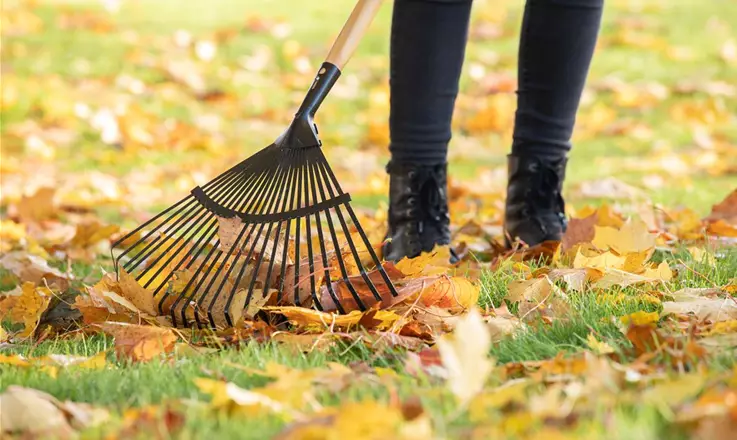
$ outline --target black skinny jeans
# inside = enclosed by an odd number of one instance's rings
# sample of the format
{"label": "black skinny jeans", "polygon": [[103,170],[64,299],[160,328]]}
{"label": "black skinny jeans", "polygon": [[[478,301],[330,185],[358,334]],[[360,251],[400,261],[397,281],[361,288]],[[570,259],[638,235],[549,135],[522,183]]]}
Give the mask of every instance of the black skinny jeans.
{"label": "black skinny jeans", "polygon": [[[472,0],[395,0],[392,23],[390,88],[391,92],[390,128],[392,161],[404,164],[433,165],[445,162],[451,134],[451,122],[466,45]],[[566,156],[571,147],[570,140],[580,99],[595,46],[601,20],[603,0],[526,0],[519,47],[517,106],[513,139],[512,154],[533,155],[556,159]]]}

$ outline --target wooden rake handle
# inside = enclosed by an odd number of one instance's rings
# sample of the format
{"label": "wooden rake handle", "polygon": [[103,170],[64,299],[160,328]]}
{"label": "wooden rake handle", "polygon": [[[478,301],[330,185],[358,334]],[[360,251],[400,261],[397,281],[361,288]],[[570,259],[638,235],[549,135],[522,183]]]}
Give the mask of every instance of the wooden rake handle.
{"label": "wooden rake handle", "polygon": [[379,9],[383,0],[358,0],[350,16],[343,27],[326,58],[326,61],[336,66],[341,70],[353,54],[366,30],[369,26]]}

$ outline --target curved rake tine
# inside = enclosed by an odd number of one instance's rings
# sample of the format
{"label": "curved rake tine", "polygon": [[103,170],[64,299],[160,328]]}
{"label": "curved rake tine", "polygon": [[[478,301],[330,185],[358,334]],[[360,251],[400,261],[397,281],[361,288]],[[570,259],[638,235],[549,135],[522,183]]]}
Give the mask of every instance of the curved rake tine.
{"label": "curved rake tine", "polygon": [[[184,207],[162,222],[135,243],[123,251],[115,260],[115,266],[116,272],[120,260],[127,254],[148,238],[160,228],[168,222],[181,211],[188,208],[191,203],[196,200],[190,195],[161,212],[138,227],[114,243],[111,248],[116,247],[148,226],[186,201],[189,201],[188,205]],[[225,172],[204,186],[208,188],[218,185],[228,179],[236,180],[239,176],[235,170],[236,166],[230,170]]]}
{"label": "curved rake tine", "polygon": [[[260,238],[263,238],[263,245],[256,266],[253,268],[251,281],[244,306],[250,303],[259,268],[264,257],[264,251],[268,243],[268,238],[274,223],[270,222],[266,234],[262,233],[266,223],[260,223],[258,231],[253,239],[249,250],[244,260],[244,263],[240,270],[225,306],[226,320],[232,326],[231,318],[229,315],[229,310],[240,282],[248,264],[252,257]],[[288,175],[289,169],[286,170],[282,169],[279,178],[279,182],[273,187],[274,191],[269,196],[269,205],[266,209],[263,205],[259,214],[268,213],[272,211],[273,207],[279,203],[285,189],[284,183]]]}
{"label": "curved rake tine", "polygon": [[[394,285],[390,279],[374,250],[354,211],[349,203],[345,203],[344,206],[350,217],[352,222],[360,236],[365,246],[376,266],[383,280],[390,290],[391,295],[396,297],[398,294]],[[341,193],[342,191],[335,175],[332,170],[327,164],[327,162],[323,156],[322,160],[325,161],[325,168],[330,178],[331,182],[338,192]]]}
{"label": "curved rake tine", "polygon": [[[382,298],[375,286],[366,272],[359,255],[341,211],[340,211],[339,207],[335,207],[335,211],[344,233],[353,257],[359,269],[360,275],[377,301],[382,301]],[[317,167],[320,171],[326,184],[330,198],[335,197],[332,186],[329,183],[329,179],[325,170],[327,164],[323,156],[320,159],[320,163]],[[342,255],[339,259],[342,271],[344,269]],[[332,233],[332,222],[329,221],[329,223]],[[349,285],[350,283],[346,276],[346,281]]]}
{"label": "curved rake tine", "polygon": [[[279,203],[283,200],[281,211],[283,212],[286,206],[288,198],[288,191],[289,187],[285,184],[290,178],[293,173],[293,163],[287,159],[287,167],[284,173],[284,178],[279,184],[284,188],[278,195],[276,199],[266,212],[271,213],[278,209]],[[264,281],[264,295],[267,292],[271,275],[272,268],[275,261],[274,255],[276,251],[279,240],[279,235],[281,227],[281,222],[277,220],[277,228],[274,237],[274,241],[269,265],[267,269],[267,275]],[[265,253],[268,243],[268,239],[271,235],[271,231],[274,223],[270,222],[266,233],[263,235],[264,239],[260,254],[253,271],[254,275],[258,274],[262,263],[266,255]],[[253,275],[249,288],[246,301],[246,304],[249,304],[252,298],[253,291],[257,277]],[[236,279],[240,282],[243,270]],[[250,251],[247,260],[247,262],[250,258]],[[282,266],[286,262],[282,261]],[[231,300],[234,293],[231,296]]]}
{"label": "curved rake tine", "polygon": [[[247,243],[254,229],[256,224],[251,224],[245,223],[236,240],[226,256],[222,265],[221,264],[207,288],[208,292],[214,281],[222,270],[225,264],[233,254],[237,247],[238,251],[230,265],[230,267],[220,283],[218,289],[216,289],[207,311],[208,316],[213,326],[216,326],[212,315],[212,311],[215,304],[222,291],[223,286],[228,277],[232,272],[236,264],[242,253],[242,249],[240,242],[247,228],[251,226],[247,239],[244,243]],[[281,164],[271,173],[271,179],[268,185],[264,186],[259,197],[254,197],[246,212],[250,212],[254,204],[259,203],[263,200],[262,197],[267,187],[269,190],[269,195],[273,194],[276,187],[274,183],[275,178],[281,174]],[[229,314],[226,309],[226,322],[230,325],[232,325]]]}
{"label": "curved rake tine", "polygon": [[[323,269],[326,282],[325,281],[326,288],[330,296],[340,313],[345,313],[341,303],[334,291],[329,271],[329,267],[324,237],[323,236],[322,224],[320,220],[320,211],[315,212],[316,226],[318,232],[318,236],[323,265]],[[312,162],[308,156],[307,164],[307,168],[306,172],[309,176],[310,187],[312,192],[312,198],[313,204],[319,203],[314,179],[314,175],[311,171],[310,173]],[[311,266],[311,272],[315,271]],[[314,289],[314,283],[311,287]]]}
{"label": "curved rake tine", "polygon": [[[165,257],[176,244],[184,239],[184,242],[169,257],[159,268],[153,276],[142,287],[147,288],[150,283],[160,275],[162,271],[166,268],[200,231],[208,223],[210,223],[208,230],[217,224],[214,213],[204,210],[201,216],[193,223],[166,249],[151,263],[149,267],[155,267],[161,259]],[[247,184],[245,180],[232,192],[228,193],[223,203],[228,204],[238,197],[239,192],[245,191]],[[167,283],[175,271],[179,269],[184,261],[182,257],[174,269],[170,271],[154,293],[156,293]],[[196,243],[189,254],[195,256],[198,254],[195,250],[204,237],[209,231],[204,233]],[[188,233],[195,225],[199,225],[193,232],[191,237],[187,238]],[[149,270],[148,268],[141,273],[145,273]]]}
{"label": "curved rake tine", "polygon": [[[281,302],[284,289],[288,254],[291,223],[292,219],[288,219],[286,225],[284,246],[282,258],[282,265],[279,277],[280,282],[278,287],[277,298],[277,305]],[[290,211],[295,209],[295,192],[299,192],[301,190],[293,191],[297,187],[296,183],[300,175],[301,166],[300,167],[293,168],[293,177],[290,186],[292,190],[289,199],[289,206],[288,208]],[[303,155],[303,150],[297,150],[295,161],[297,165],[301,162],[300,159]],[[295,305],[299,302],[298,297],[297,286],[295,286]],[[296,269],[300,263],[298,259],[294,263]],[[296,247],[299,247],[299,238],[296,238]],[[300,219],[298,218],[295,220],[299,223]],[[267,293],[264,290],[264,295]]]}
{"label": "curved rake tine", "polygon": [[[366,307],[355,288],[349,279],[349,275],[343,259],[341,250],[339,245],[332,218],[329,211],[326,211],[325,215],[327,222],[336,257],[343,280],[345,283],[360,310],[365,310]],[[314,162],[311,167],[311,178],[313,178],[320,183],[324,183],[319,180],[319,176],[316,171],[317,166],[317,162]],[[325,192],[322,185],[318,185],[320,195],[322,200],[326,200]],[[380,296],[376,293],[378,299],[380,300]]]}
{"label": "curved rake tine", "polygon": [[[156,237],[150,242],[134,256],[133,256],[129,262],[122,266],[127,272],[136,267],[144,261],[161,247],[167,241],[160,238],[163,236],[173,235],[179,229],[180,225],[184,226],[196,216],[200,212],[205,210],[200,204],[195,203],[194,207],[183,216],[179,217],[163,231],[160,235]],[[218,187],[217,197],[221,197],[226,195],[227,186]],[[175,216],[170,216],[162,225],[166,224]]]}

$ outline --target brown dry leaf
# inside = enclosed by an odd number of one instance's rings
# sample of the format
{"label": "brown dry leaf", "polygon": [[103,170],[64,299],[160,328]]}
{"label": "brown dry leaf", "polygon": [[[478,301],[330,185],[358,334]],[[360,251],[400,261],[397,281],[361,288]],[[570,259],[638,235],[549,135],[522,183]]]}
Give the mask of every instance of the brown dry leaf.
{"label": "brown dry leaf", "polygon": [[593,214],[583,218],[573,218],[569,220],[569,223],[566,231],[562,238],[561,252],[565,253],[574,246],[580,243],[587,243],[592,241],[595,236],[595,226],[598,220],[598,212],[594,212]]}
{"label": "brown dry leaf", "polygon": [[123,323],[107,322],[98,326],[105,332],[115,338],[115,349],[117,356],[123,359],[128,359],[134,362],[145,362],[157,358],[162,354],[171,353],[174,349],[177,337],[172,329]]}
{"label": "brown dry leaf", "polygon": [[53,217],[56,209],[54,198],[56,192],[56,188],[46,187],[41,187],[32,196],[23,196],[17,206],[17,210],[18,216],[23,223],[33,223]]}
{"label": "brown dry leaf", "polygon": [[37,287],[33,282],[25,282],[18,288],[19,292],[12,294],[6,296],[0,300],[0,320],[6,317],[12,322],[17,323],[22,323],[25,329],[16,336],[21,338],[27,338],[33,335],[41,317],[48,307],[53,296],[53,292],[45,287]]}
{"label": "brown dry leaf", "polygon": [[444,367],[448,373],[448,384],[451,390],[462,405],[466,404],[483,389],[484,385],[494,366],[494,362],[487,357],[491,346],[491,338],[488,326],[484,322],[477,309],[473,308],[456,323],[453,335],[445,335],[439,339],[437,343]]}
{"label": "brown dry leaf", "polygon": [[57,269],[52,267],[42,258],[38,256],[30,254],[24,251],[15,251],[4,254],[0,259],[0,266],[14,273],[22,282],[31,282],[40,285],[47,283],[51,285],[56,283],[61,290],[65,290],[69,283],[68,277]]}
{"label": "brown dry leaf", "polygon": [[713,206],[710,215],[706,217],[705,221],[714,222],[722,220],[729,224],[737,225],[737,189],[735,189],[721,202]]}
{"label": "brown dry leaf", "polygon": [[712,288],[684,288],[669,295],[675,299],[672,301],[663,301],[663,313],[686,314],[695,314],[701,321],[706,319],[716,322],[727,321],[733,319],[737,319],[737,300],[724,292],[720,289]]}
{"label": "brown dry leaf", "polygon": [[[260,229],[257,225],[246,225],[240,217],[234,217],[230,218],[222,217],[217,217],[218,221],[218,237],[220,241],[220,248],[225,252],[230,252],[231,248],[238,242],[238,246],[243,249],[249,249],[253,248],[253,258],[259,255],[264,248],[267,256],[272,255],[274,262],[281,267],[284,251],[284,243],[279,241],[273,254],[271,249],[274,249],[274,237],[267,237],[263,232],[259,234],[255,244],[253,243],[254,233],[258,233]],[[293,264],[288,254],[287,259],[287,264]]]}
{"label": "brown dry leaf", "polygon": [[120,295],[131,302],[137,309],[151,316],[157,316],[158,312],[156,304],[157,302],[154,297],[153,292],[145,288],[130,274],[121,268],[118,277],[118,285],[120,289]]}

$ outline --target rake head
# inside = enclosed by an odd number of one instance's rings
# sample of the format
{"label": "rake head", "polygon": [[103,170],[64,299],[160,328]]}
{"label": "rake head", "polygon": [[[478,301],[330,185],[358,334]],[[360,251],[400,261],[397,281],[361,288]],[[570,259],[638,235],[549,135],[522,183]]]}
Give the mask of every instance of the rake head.
{"label": "rake head", "polygon": [[294,305],[341,312],[362,310],[397,293],[389,275],[371,245],[350,204],[350,195],[342,190],[322,151],[312,116],[341,72],[336,66],[325,62],[289,128],[277,141],[223,173],[209,183],[194,188],[189,195],[134,230],[114,244],[116,271],[121,282],[136,282],[155,296],[160,314],[170,316],[175,326],[220,327],[233,326],[244,314],[249,316],[249,306],[269,303]]}

